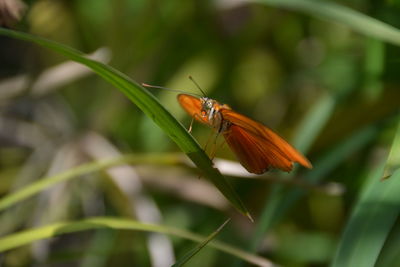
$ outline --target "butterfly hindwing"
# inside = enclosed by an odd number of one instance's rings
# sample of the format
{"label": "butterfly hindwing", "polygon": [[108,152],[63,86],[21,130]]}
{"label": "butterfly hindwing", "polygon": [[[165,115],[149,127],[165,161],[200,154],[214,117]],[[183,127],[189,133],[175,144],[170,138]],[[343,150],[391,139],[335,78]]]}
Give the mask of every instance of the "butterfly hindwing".
{"label": "butterfly hindwing", "polygon": [[[220,109],[224,119],[228,121],[232,124],[229,131],[224,135],[228,143],[228,139],[237,139],[235,135],[240,136],[246,140],[241,142],[242,144],[247,143],[246,147],[250,152],[245,153],[244,156],[252,152],[257,154],[258,157],[262,157],[265,165],[269,162],[270,166],[266,166],[267,168],[272,167],[278,168],[289,172],[292,168],[292,162],[297,162],[305,167],[310,168],[312,167],[310,162],[305,157],[282,138],[265,126],[245,116],[231,110]],[[239,149],[231,146],[235,153],[239,156],[236,152]],[[245,156],[246,158],[256,158],[251,156]],[[233,142],[237,144],[240,141],[234,140]],[[258,158],[252,161],[259,162]]]}

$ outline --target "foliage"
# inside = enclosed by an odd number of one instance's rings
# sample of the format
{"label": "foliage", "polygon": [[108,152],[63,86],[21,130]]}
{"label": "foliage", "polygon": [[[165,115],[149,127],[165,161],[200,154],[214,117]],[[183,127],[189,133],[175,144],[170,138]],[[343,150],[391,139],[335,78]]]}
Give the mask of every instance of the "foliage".
{"label": "foliage", "polygon": [[[60,264],[92,266],[169,266],[179,259],[178,264],[189,261],[190,266],[242,265],[246,262],[259,265],[308,266],[322,265],[343,266],[395,266],[400,256],[398,247],[399,221],[399,139],[399,83],[400,5],[395,1],[378,2],[365,0],[345,2],[301,0],[209,1],[61,1],[28,1],[22,21],[7,24],[17,30],[0,29],[0,226],[1,261],[6,266],[55,265]],[[298,168],[290,174],[273,171],[257,177],[246,174],[238,166],[219,159],[235,159],[227,146],[218,147],[215,170],[201,148],[207,142],[211,130],[195,124],[191,137],[178,121],[189,126],[190,118],[178,107],[175,93],[155,90],[149,93],[138,85],[143,82],[191,92],[197,91],[187,76],[192,75],[208,95],[267,125],[282,135],[309,157],[314,166],[312,170]],[[217,228],[228,216],[232,218],[215,239]],[[75,63],[68,62],[66,57],[90,67],[97,75]],[[90,53],[96,50],[92,61],[78,51]],[[241,214],[249,213],[253,214],[254,224]]]}

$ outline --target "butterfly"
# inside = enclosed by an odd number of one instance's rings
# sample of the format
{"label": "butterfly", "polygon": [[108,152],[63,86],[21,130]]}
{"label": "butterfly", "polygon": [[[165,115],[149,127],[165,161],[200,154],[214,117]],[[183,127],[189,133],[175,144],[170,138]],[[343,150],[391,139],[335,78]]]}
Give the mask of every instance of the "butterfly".
{"label": "butterfly", "polygon": [[211,127],[217,131],[217,135],[223,135],[226,142],[233,151],[244,168],[251,173],[257,174],[261,174],[273,168],[279,169],[288,172],[293,169],[293,163],[296,162],[307,168],[312,168],[311,162],[298,151],[277,134],[267,127],[260,123],[232,110],[227,104],[221,104],[217,101],[206,97],[197,97],[186,94],[179,94],[177,97],[178,101],[182,107],[191,117],[200,122]]}

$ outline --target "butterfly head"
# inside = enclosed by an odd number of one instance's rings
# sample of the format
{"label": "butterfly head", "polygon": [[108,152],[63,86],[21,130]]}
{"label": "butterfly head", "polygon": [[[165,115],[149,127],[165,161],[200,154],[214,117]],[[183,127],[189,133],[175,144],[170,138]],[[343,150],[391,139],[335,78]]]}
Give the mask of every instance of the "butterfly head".
{"label": "butterfly head", "polygon": [[230,126],[230,122],[223,119],[222,113],[220,112],[221,108],[226,108],[230,109],[229,107],[225,105],[221,105],[220,103],[215,100],[206,97],[202,97],[201,99],[200,97],[201,103],[201,113],[200,113],[203,119],[207,121],[209,125],[216,129],[218,132],[222,132],[226,131],[229,127]]}
{"label": "butterfly head", "polygon": [[212,99],[206,97],[202,97],[201,99],[200,97],[201,103],[201,116],[211,122],[211,124],[217,112],[217,110],[218,102]]}

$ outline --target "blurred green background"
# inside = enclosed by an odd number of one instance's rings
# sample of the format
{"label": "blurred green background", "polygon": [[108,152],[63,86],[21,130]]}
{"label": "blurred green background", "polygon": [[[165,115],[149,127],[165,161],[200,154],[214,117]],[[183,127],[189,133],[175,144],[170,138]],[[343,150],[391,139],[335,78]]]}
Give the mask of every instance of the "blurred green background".
{"label": "blurred green background", "polygon": [[[276,170],[251,180],[246,173],[216,161],[222,172],[232,176],[230,180],[255,219],[253,224],[232,209],[223,196],[188,163],[175,144],[147,117],[120,92],[86,69],[67,61],[63,56],[18,40],[0,36],[0,194],[4,196],[37,180],[72,168],[89,161],[131,154],[150,159],[147,164],[134,164],[90,174],[52,187],[0,213],[0,236],[51,223],[100,216],[125,217],[172,226],[203,235],[211,234],[228,216],[233,218],[218,238],[236,247],[255,253],[283,266],[326,266],[332,261],[346,223],[368,178],[377,176],[386,160],[399,120],[400,93],[399,84],[400,51],[398,46],[355,32],[352,27],[314,11],[305,12],[294,5],[289,9],[252,1],[104,0],[34,0],[26,1],[20,20],[2,25],[63,43],[90,54],[96,51],[96,59],[111,65],[136,81],[197,93],[196,88],[187,76],[192,75],[209,96],[270,127],[306,154],[314,166],[313,170],[299,168],[289,175]],[[194,243],[178,238],[138,232],[110,230],[94,230],[65,235],[7,251],[0,256],[1,265],[7,266],[168,266],[192,248]],[[400,27],[400,1],[353,0],[336,2],[364,14],[396,27]],[[246,265],[234,257],[211,248],[205,248],[191,260],[188,266]],[[179,106],[174,92],[151,89],[164,107],[187,127],[191,119]],[[204,146],[211,130],[195,123],[192,135]],[[383,266],[396,266],[400,251],[392,250],[390,256],[381,256]],[[236,160],[226,145],[216,153],[218,158]],[[399,233],[397,223],[389,240]],[[4,1],[11,3],[8,8],[16,8],[17,1]]]}

